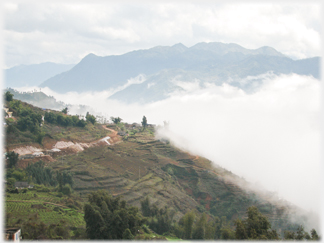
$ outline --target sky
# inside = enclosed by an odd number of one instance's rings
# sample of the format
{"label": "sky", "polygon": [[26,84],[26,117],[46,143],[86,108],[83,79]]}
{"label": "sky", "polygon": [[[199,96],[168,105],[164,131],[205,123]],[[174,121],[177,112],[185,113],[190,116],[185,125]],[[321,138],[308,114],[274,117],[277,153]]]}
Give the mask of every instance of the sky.
{"label": "sky", "polygon": [[[263,46],[269,46],[294,59],[308,58],[321,55],[321,6],[318,1],[279,2],[232,2],[228,4],[208,1],[190,1],[162,2],[132,1],[96,1],[92,4],[82,1],[77,4],[74,2],[4,1],[2,10],[3,14],[2,42],[3,56],[3,68],[9,68],[16,65],[49,62],[70,64],[77,63],[90,52],[99,56],[118,55],[134,50],[151,48],[155,46],[171,46],[179,42],[189,47],[201,42],[212,42],[235,43],[249,49],[256,49]],[[47,89],[41,90],[67,103],[87,104],[113,116],[119,116],[129,122],[140,122],[143,115],[147,117],[149,123],[162,124],[164,120],[170,121],[170,132],[166,133],[175,144],[207,158],[239,175],[272,191],[278,191],[279,195],[308,210],[319,211],[320,203],[320,165],[320,103],[323,99],[320,95],[321,86],[318,80],[306,76],[292,75],[270,76],[266,75],[262,78],[263,84],[254,94],[246,94],[243,90],[227,85],[188,89],[185,93],[175,94],[166,100],[144,105],[134,104],[130,105],[106,100],[107,92],[71,93],[67,95],[61,95]]]}
{"label": "sky", "polygon": [[84,1],[3,1],[3,47],[4,57],[3,68],[9,68],[16,65],[25,64],[34,64],[48,61],[58,63],[71,64],[78,63],[86,54],[93,53],[100,56],[113,55],[119,55],[134,50],[151,48],[158,45],[169,46],[180,43],[190,47],[200,42],[212,42],[235,43],[249,49],[254,49],[264,46],[270,46],[290,57],[297,59],[311,57],[320,55],[320,16],[321,10],[319,1],[286,2],[282,3],[268,1],[259,3],[255,2],[231,2],[227,4],[214,1],[156,1],[152,3],[148,1],[95,1],[91,3]]}

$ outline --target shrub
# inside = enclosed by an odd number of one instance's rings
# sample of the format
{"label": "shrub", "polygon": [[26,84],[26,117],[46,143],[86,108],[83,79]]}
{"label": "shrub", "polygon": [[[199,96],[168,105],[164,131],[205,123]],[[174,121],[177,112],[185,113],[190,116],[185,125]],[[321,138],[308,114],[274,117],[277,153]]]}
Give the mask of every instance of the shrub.
{"label": "shrub", "polygon": [[70,195],[72,191],[72,190],[69,184],[65,184],[62,188],[62,193],[65,195]]}

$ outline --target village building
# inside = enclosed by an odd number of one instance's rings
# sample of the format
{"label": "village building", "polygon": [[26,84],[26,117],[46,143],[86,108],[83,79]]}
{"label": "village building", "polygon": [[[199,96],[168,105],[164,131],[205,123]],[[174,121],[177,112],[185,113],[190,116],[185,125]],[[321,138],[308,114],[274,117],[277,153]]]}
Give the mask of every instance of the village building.
{"label": "village building", "polygon": [[21,229],[16,227],[9,227],[7,228],[6,228],[4,233],[5,235],[5,240],[12,241],[20,241],[22,238],[21,233]]}
{"label": "village building", "polygon": [[6,113],[6,117],[4,118],[11,118],[12,117],[12,113],[14,112],[9,112],[9,108],[5,107],[3,107],[3,108]]}
{"label": "village building", "polygon": [[33,185],[29,185],[28,182],[18,181],[16,181],[14,186],[16,187],[14,188],[21,189],[27,188],[31,188],[35,187]]}

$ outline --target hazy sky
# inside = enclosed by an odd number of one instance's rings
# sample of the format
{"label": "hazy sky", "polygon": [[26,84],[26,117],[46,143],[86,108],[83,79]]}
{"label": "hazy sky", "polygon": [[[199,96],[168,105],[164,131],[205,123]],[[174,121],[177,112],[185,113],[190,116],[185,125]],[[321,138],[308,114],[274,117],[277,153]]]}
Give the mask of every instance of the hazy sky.
{"label": "hazy sky", "polygon": [[122,54],[133,50],[150,48],[159,45],[170,46],[180,42],[189,47],[199,42],[213,42],[236,43],[248,49],[254,49],[264,46],[270,46],[287,55],[294,58],[306,58],[320,55],[320,16],[321,10],[319,2],[302,1],[297,4],[292,2],[287,2],[283,4],[267,2],[258,4],[256,1],[243,3],[233,2],[226,4],[209,1],[172,1],[151,3],[150,1],[97,1],[90,3],[79,1],[56,2],[52,1],[4,1],[3,8],[4,23],[3,34],[4,68],[10,67],[21,64],[31,64],[49,61],[59,63],[76,63],[90,52],[100,56]]}

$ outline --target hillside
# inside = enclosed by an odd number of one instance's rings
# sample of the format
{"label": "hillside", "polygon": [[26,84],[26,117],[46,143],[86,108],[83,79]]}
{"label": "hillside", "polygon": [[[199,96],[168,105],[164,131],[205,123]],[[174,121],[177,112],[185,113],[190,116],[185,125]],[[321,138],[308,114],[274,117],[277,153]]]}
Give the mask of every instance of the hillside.
{"label": "hillside", "polygon": [[10,88],[9,88],[4,91],[8,91],[12,94],[14,95],[15,99],[20,100],[24,102],[26,102],[34,106],[41,108],[46,108],[56,110],[61,110],[66,107],[66,106],[67,105],[60,101],[57,101],[54,97],[46,95],[46,94],[40,91],[26,92],[20,92],[14,89]]}
{"label": "hillside", "polygon": [[[24,170],[29,164],[33,164],[40,160],[45,162],[46,166],[55,172],[70,173],[74,182],[72,188],[75,194],[79,196],[81,201],[85,201],[89,193],[102,189],[106,190],[115,197],[120,195],[130,205],[141,207],[141,201],[148,197],[153,204],[160,208],[167,206],[175,211],[174,219],[178,221],[187,211],[194,210],[201,214],[205,212],[209,215],[226,218],[231,221],[237,218],[245,218],[247,208],[253,205],[257,206],[261,213],[266,215],[274,228],[282,234],[284,230],[296,230],[299,223],[303,224],[305,228],[312,227],[310,215],[288,202],[279,199],[272,193],[255,189],[247,181],[204,158],[190,154],[175,147],[168,141],[155,139],[156,126],[149,126],[145,130],[139,125],[122,123],[105,125],[88,123],[83,127],[65,125],[52,124],[45,121],[40,131],[44,134],[42,140],[37,143],[32,138],[27,131],[15,130],[14,136],[7,132],[6,143],[7,151],[14,151],[20,155],[16,167]],[[28,107],[36,113],[54,112],[36,108],[25,103],[21,103],[23,107]],[[14,117],[18,122],[22,117]],[[13,197],[11,200],[20,200]],[[60,112],[56,112],[58,116]]]}

